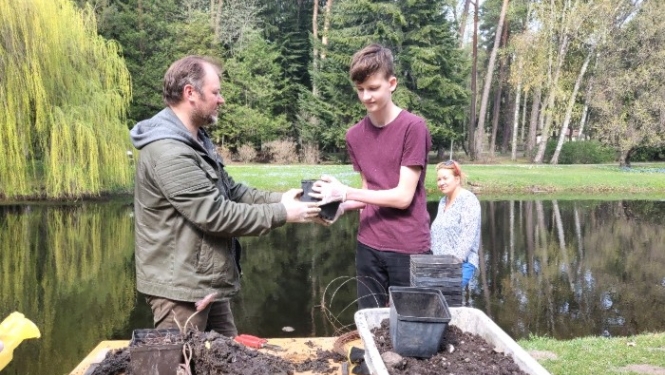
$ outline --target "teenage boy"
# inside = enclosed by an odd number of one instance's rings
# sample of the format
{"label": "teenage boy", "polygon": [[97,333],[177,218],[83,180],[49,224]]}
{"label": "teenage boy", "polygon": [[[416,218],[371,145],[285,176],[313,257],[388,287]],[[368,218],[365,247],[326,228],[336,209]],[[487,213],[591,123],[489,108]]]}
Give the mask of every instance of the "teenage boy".
{"label": "teenage boy", "polygon": [[424,119],[398,107],[392,100],[392,95],[397,85],[392,54],[390,50],[378,44],[371,44],[354,54],[350,68],[350,77],[355,86],[359,100],[366,107],[367,116],[348,130],[346,136],[347,149],[354,169],[361,174],[362,188],[352,188],[341,183],[332,176],[324,175],[314,185],[314,197],[322,199],[321,204],[337,201],[341,201],[336,217],[330,223],[349,210],[361,210],[356,252],[356,271],[359,308],[384,307],[388,305],[388,286],[410,286],[410,254],[430,253],[429,215],[426,206],[425,175],[428,153],[431,148],[431,137]]}

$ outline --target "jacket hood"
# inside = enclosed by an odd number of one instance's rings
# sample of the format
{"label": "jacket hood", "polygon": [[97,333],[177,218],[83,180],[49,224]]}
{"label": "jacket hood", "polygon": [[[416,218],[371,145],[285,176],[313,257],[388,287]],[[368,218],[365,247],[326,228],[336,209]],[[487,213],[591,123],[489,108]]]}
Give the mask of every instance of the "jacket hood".
{"label": "jacket hood", "polygon": [[193,138],[187,129],[182,123],[171,109],[167,107],[151,118],[139,122],[130,130],[130,137],[133,144],[139,150],[151,143],[159,140],[168,139],[175,139],[196,148],[202,147]]}

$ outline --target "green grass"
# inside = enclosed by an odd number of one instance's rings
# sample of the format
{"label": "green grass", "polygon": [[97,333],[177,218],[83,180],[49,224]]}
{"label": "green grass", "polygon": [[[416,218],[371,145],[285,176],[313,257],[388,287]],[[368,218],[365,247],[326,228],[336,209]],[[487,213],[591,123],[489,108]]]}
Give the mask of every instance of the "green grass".
{"label": "green grass", "polygon": [[[553,375],[573,374],[578,375],[645,374],[665,374],[665,332],[655,334],[643,334],[638,336],[613,338],[591,337],[562,341],[546,338],[532,338],[517,342],[527,351],[548,351],[556,354],[556,359],[540,359],[539,362]],[[660,372],[630,371],[625,367],[630,365],[646,365],[660,368]]]}
{"label": "green grass", "polygon": [[[466,186],[487,199],[510,199],[543,194],[560,199],[582,198],[586,196],[597,196],[601,194],[608,199],[621,199],[629,195],[633,198],[652,196],[656,193],[663,193],[665,198],[665,163],[651,163],[624,170],[614,165],[519,165],[507,164],[485,165],[463,165],[463,170],[468,177]],[[360,186],[360,178],[350,165],[262,165],[258,164],[242,165],[236,164],[228,167],[228,171],[235,180],[260,189],[278,191],[282,191],[300,186],[300,179],[315,179],[324,174],[331,174],[344,183],[356,187]],[[435,166],[428,165],[426,187],[429,194],[437,196]]]}

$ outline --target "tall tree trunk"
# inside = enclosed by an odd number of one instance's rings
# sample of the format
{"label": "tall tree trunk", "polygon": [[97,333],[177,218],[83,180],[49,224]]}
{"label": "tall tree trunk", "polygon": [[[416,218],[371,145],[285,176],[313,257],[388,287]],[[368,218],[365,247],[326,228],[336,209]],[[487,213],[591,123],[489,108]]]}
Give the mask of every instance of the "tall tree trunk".
{"label": "tall tree trunk", "polygon": [[[318,45],[319,41],[318,36],[318,16],[319,2],[318,0],[314,0],[312,18],[312,32],[314,41],[313,42],[312,60],[314,76],[318,70],[318,62],[319,54]],[[312,92],[315,97],[319,95],[316,76],[312,78]]]}
{"label": "tall tree trunk", "polygon": [[525,141],[525,137],[526,131],[525,133],[526,123],[526,117],[528,105],[528,91],[525,91],[524,96],[524,102],[522,110],[522,117],[520,123],[520,144],[524,145]]}
{"label": "tall tree trunk", "polygon": [[580,120],[579,130],[578,131],[577,138],[576,136],[577,141],[583,141],[585,137],[584,134],[584,130],[585,126],[588,116],[589,105],[587,101],[585,101],[583,109]]}
{"label": "tall tree trunk", "polygon": [[214,31],[216,23],[215,22],[215,0],[210,0],[209,3],[210,22],[210,26]]}
{"label": "tall tree trunk", "polygon": [[570,121],[572,114],[573,109],[580,86],[589,64],[593,51],[594,50],[590,51],[585,60],[576,80],[573,91],[570,98],[567,108],[563,124],[559,136],[558,142],[554,153],[550,162],[550,164],[558,164],[558,160],[565,137],[568,130]]}
{"label": "tall tree trunk", "polygon": [[460,17],[460,28],[459,32],[460,44],[459,43],[460,48],[462,48],[464,44],[464,36],[466,28],[466,22],[468,14],[469,6],[471,2],[471,0],[464,0],[464,4],[462,13]]}
{"label": "tall tree trunk", "polygon": [[[139,32],[143,31],[144,27],[143,26],[143,9],[142,0],[138,0],[137,3],[137,14],[138,28]],[[139,41],[139,49],[143,55],[145,50],[144,39],[145,38],[140,38]]]}
{"label": "tall tree trunk", "polygon": [[501,139],[499,148],[500,152],[504,154],[508,152],[509,146],[512,138],[513,130],[513,123],[515,111],[519,112],[519,108],[515,108],[515,99],[513,91],[509,90],[504,94],[504,103],[507,104],[501,115]]}
{"label": "tall tree trunk", "polygon": [[222,19],[221,15],[223,7],[223,0],[210,0],[211,20],[213,28],[214,35],[215,41],[219,41],[221,38],[221,19]]}
{"label": "tall tree trunk", "polygon": [[492,112],[492,129],[490,138],[489,155],[490,159],[493,159],[495,155],[496,142],[496,138],[498,127],[499,120],[500,116],[502,88],[501,77],[497,82],[497,87],[495,91]]}
{"label": "tall tree trunk", "polygon": [[619,163],[620,167],[630,167],[630,159],[628,158],[630,150],[626,150],[622,149],[620,150],[619,151]]}
{"label": "tall tree trunk", "polygon": [[518,80],[516,96],[515,105],[514,122],[513,127],[511,147],[511,160],[516,160],[517,142],[517,137],[519,121],[520,98],[522,89],[521,88],[521,80],[522,82],[521,73],[522,65],[521,60],[518,56]]}
{"label": "tall tree trunk", "polygon": [[476,161],[478,158],[483,149],[485,119],[487,116],[487,107],[494,68],[502,33],[502,30],[507,11],[509,0],[503,0],[503,3],[499,21],[497,27],[494,44],[491,53],[485,79],[483,92],[482,96],[476,136]]}
{"label": "tall tree trunk", "polygon": [[[507,66],[508,66],[506,57],[504,55],[499,62],[499,78],[497,82],[496,97],[495,95],[492,123],[492,131],[490,145],[490,157],[494,158],[496,146],[496,141],[500,116],[501,118],[501,104],[503,92],[503,87],[505,83],[507,72]],[[509,20],[504,20],[503,30],[499,47],[504,48],[507,42],[509,26]]]}
{"label": "tall tree trunk", "polygon": [[[561,42],[558,49],[557,61],[553,77],[549,86],[548,96],[541,117],[547,115],[541,134],[541,140],[538,146],[538,150],[534,159],[534,163],[541,164],[543,160],[547,142],[549,137],[550,128],[553,121],[553,114],[547,114],[547,109],[553,110],[556,98],[558,85],[558,81],[569,45],[570,35],[569,37],[568,23],[569,21],[568,12],[573,13],[577,8],[578,0],[574,4],[570,9],[570,2],[566,2],[562,11],[561,18],[561,28],[560,32],[561,38]],[[556,16],[553,14],[552,15],[552,25]],[[552,13],[554,12],[554,6],[552,5]]]}
{"label": "tall tree trunk", "polygon": [[326,50],[328,43],[328,36],[330,27],[331,19],[331,15],[332,17],[331,11],[333,3],[333,0],[327,0],[325,12],[324,17],[324,25],[322,39],[322,45],[321,60],[324,60],[326,57]]}
{"label": "tall tree trunk", "polygon": [[583,111],[581,116],[579,128],[577,138],[578,141],[582,141],[585,140],[584,131],[585,125],[588,118],[589,103],[591,99],[592,92],[594,83],[594,77],[592,76],[588,83],[586,92],[585,97],[585,101]]}
{"label": "tall tree trunk", "polygon": [[478,51],[478,14],[479,10],[478,1],[474,1],[474,26],[472,52],[472,62],[471,85],[471,98],[469,122],[467,125],[468,145],[468,153],[472,160],[476,160],[477,156],[475,146],[476,113],[477,93],[477,77]]}
{"label": "tall tree trunk", "polygon": [[556,98],[558,82],[568,44],[568,35],[565,35],[559,49],[559,54],[557,57],[557,63],[547,96],[547,99],[545,103],[545,107],[541,110],[541,117],[540,122],[544,124],[541,133],[541,139],[538,145],[538,149],[533,161],[538,164],[543,162],[544,155],[551,125],[553,121],[553,115],[547,113],[547,109],[551,109],[554,108]]}
{"label": "tall tree trunk", "polygon": [[537,134],[539,122],[540,105],[542,97],[542,88],[539,84],[534,92],[530,118],[530,120],[526,148],[525,150],[526,154],[529,158],[532,158],[536,143]]}

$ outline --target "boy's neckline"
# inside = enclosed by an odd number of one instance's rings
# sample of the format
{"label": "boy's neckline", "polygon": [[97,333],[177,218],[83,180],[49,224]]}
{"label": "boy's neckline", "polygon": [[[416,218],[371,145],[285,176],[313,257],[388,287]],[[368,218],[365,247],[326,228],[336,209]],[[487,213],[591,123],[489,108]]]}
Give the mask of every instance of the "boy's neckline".
{"label": "boy's neckline", "polygon": [[405,111],[395,105],[392,106],[394,107],[389,110],[393,111],[394,110],[395,112],[390,114],[393,115],[389,117],[387,121],[383,124],[377,125],[371,115],[368,114],[368,118],[371,125],[376,128],[384,128],[391,124]]}

